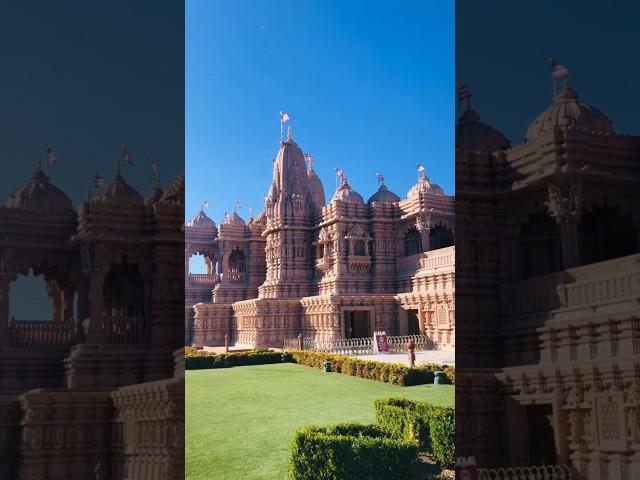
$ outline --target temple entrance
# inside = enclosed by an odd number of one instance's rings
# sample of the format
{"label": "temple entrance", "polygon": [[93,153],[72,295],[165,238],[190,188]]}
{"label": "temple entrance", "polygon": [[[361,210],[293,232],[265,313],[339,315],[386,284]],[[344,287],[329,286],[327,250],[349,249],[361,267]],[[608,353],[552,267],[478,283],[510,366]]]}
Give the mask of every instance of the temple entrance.
{"label": "temple entrance", "polygon": [[419,317],[417,309],[411,309],[407,311],[407,335],[420,335],[421,333]]}
{"label": "temple entrance", "polygon": [[371,329],[371,312],[368,310],[348,310],[344,312],[344,334],[345,338],[359,338],[370,337],[374,334]]}
{"label": "temple entrance", "polygon": [[552,425],[552,405],[548,404],[527,405],[527,412],[529,432],[528,437],[535,440],[529,442],[529,457],[531,465],[556,465],[556,454],[554,432]]}

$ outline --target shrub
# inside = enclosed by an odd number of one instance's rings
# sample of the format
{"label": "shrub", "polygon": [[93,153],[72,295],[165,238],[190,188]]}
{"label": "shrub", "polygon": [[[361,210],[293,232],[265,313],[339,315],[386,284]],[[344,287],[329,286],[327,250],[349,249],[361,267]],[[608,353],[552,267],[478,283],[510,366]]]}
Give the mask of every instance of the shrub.
{"label": "shrub", "polygon": [[433,383],[434,379],[434,371],[444,368],[439,365],[420,366],[411,368],[401,364],[362,360],[357,358],[321,352],[293,350],[288,352],[295,363],[322,369],[325,361],[332,361],[332,371],[352,376],[389,383],[401,386],[408,386]]}
{"label": "shrub", "polygon": [[[242,352],[217,354],[213,352],[203,352],[189,349],[185,349],[185,369],[200,369],[223,368],[238,366],[254,365],[278,363],[282,362],[282,354],[278,352],[274,352],[267,350],[254,350]],[[291,361],[291,355],[285,355],[285,361]]]}
{"label": "shrub", "polygon": [[375,400],[376,423],[394,438],[399,438],[409,440],[417,440],[421,449],[430,451],[437,462],[444,466],[451,466],[455,459],[455,407],[444,407],[432,405],[427,402],[417,402],[399,398],[387,398]]}
{"label": "shrub", "polygon": [[326,427],[314,426],[301,429],[295,433],[290,452],[289,471],[291,480],[332,480],[339,479],[362,480],[401,480],[413,478],[417,457],[418,447],[417,442],[398,438],[389,438],[384,430],[374,425],[346,424],[340,424]]}

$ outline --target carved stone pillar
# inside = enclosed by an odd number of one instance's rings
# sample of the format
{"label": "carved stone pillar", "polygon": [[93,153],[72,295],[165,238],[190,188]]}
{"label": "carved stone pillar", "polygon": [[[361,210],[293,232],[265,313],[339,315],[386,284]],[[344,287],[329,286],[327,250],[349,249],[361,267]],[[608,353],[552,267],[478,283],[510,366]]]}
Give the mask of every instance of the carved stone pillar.
{"label": "carved stone pillar", "polygon": [[0,272],[0,347],[9,345],[9,309],[10,277],[8,274]]}
{"label": "carved stone pillar", "polygon": [[110,262],[108,251],[104,245],[99,244],[94,246],[88,246],[82,247],[81,252],[83,269],[89,278],[88,296],[89,300],[89,307],[88,311],[90,320],[86,337],[86,343],[95,344],[104,343],[103,319],[104,315],[104,291],[103,293],[104,282]]}
{"label": "carved stone pillar", "polygon": [[548,200],[545,202],[550,215],[560,225],[563,268],[571,268],[579,265],[580,257],[579,246],[578,227],[582,212],[582,188],[580,182],[570,184],[565,193],[560,186],[552,185],[548,187]]}
{"label": "carved stone pillar", "polygon": [[62,312],[62,321],[69,323],[73,322],[73,314],[74,310],[73,303],[74,298],[75,290],[70,282],[67,282],[64,286],[62,290],[63,299]]}
{"label": "carved stone pillar", "polygon": [[78,322],[82,322],[84,319],[89,318],[90,313],[89,310],[89,281],[88,277],[83,275],[78,284],[77,291],[78,291],[77,318]]}
{"label": "carved stone pillar", "polygon": [[89,282],[89,296],[90,300],[89,311],[90,320],[89,325],[89,329],[87,335],[87,343],[99,344],[104,342],[103,320],[104,312],[104,286],[105,272],[99,270],[91,272]]}

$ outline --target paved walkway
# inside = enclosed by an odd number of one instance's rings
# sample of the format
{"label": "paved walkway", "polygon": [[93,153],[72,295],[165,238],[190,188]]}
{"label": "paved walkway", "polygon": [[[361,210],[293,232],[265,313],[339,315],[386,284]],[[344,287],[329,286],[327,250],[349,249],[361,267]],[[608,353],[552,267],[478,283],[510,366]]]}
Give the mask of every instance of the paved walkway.
{"label": "paved walkway", "polygon": [[[455,365],[455,351],[449,350],[432,350],[434,351],[416,352],[416,365],[418,366],[422,363],[433,363],[451,366]],[[365,360],[373,360],[382,362],[409,364],[408,355],[407,353],[389,353],[387,354],[361,355],[356,357]]]}
{"label": "paved walkway", "polygon": [[[416,365],[423,363],[434,363],[444,365],[455,366],[455,351],[451,350],[431,350],[433,351],[416,352]],[[401,363],[407,365],[409,364],[407,353],[387,353],[389,354],[365,355],[361,355],[356,357],[365,360],[371,360],[390,363]],[[218,353],[225,353],[225,347],[204,347],[203,350]],[[242,347],[230,346],[230,352],[246,350],[251,347]],[[271,348],[274,351],[281,351],[281,349]]]}

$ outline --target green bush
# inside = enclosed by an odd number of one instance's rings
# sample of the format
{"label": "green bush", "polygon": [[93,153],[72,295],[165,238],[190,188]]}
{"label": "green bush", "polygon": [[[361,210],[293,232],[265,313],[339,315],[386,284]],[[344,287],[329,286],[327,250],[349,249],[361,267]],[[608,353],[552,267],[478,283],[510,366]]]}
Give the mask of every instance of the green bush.
{"label": "green bush", "polygon": [[432,405],[427,402],[416,402],[401,398],[385,398],[375,400],[376,423],[394,438],[410,440],[418,440],[421,450],[430,451],[437,462],[444,466],[451,466],[455,459],[455,407],[444,407]]}
{"label": "green bush", "polygon": [[[185,351],[185,369],[201,369],[224,368],[239,366],[267,364],[278,363],[282,362],[282,354],[278,352],[274,352],[267,350],[254,350],[243,352],[217,354],[213,352],[205,352],[187,348]],[[292,361],[290,354],[285,356],[285,361]]]}
{"label": "green bush", "polygon": [[340,424],[326,427],[314,426],[299,430],[295,433],[290,453],[289,464],[289,472],[291,480],[334,480],[338,479],[361,480],[403,480],[413,478],[417,459],[418,447],[417,442],[387,436],[386,431],[374,425],[346,424]]}
{"label": "green bush", "polygon": [[357,358],[327,353],[304,350],[294,350],[289,352],[294,362],[307,366],[322,369],[325,361],[332,361],[332,371],[344,374],[372,380],[380,381],[401,386],[408,386],[433,383],[434,379],[434,371],[444,368],[439,365],[420,366],[411,368],[401,364],[364,360]]}

